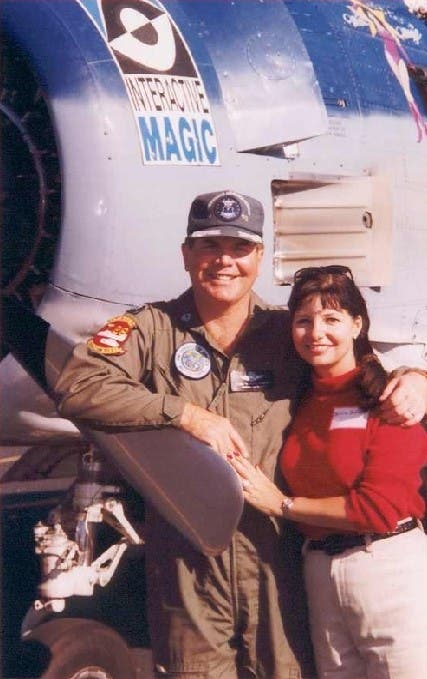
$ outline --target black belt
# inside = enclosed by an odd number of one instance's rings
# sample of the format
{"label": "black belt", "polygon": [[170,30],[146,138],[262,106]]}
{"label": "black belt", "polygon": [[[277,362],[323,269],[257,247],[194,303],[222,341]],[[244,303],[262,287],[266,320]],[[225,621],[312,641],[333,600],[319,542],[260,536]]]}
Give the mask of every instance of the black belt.
{"label": "black belt", "polygon": [[309,540],[307,546],[307,550],[320,550],[331,556],[342,553],[346,550],[359,546],[363,546],[371,542],[388,538],[412,530],[418,526],[418,520],[413,518],[399,525],[395,531],[386,533],[354,534],[332,534],[321,540]]}

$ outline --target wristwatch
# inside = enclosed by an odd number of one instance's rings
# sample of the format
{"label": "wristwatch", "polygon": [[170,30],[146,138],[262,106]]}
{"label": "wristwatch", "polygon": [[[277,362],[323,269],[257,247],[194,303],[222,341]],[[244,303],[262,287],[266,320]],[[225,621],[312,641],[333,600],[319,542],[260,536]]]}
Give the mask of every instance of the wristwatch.
{"label": "wristwatch", "polygon": [[281,504],[281,511],[283,516],[286,516],[294,504],[294,498],[289,497],[285,496]]}

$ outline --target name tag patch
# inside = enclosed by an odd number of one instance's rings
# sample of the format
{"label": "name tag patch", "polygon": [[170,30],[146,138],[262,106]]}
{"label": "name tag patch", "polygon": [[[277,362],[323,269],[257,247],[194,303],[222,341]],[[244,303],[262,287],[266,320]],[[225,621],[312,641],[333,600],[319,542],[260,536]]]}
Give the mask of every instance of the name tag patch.
{"label": "name tag patch", "polygon": [[330,430],[347,428],[354,429],[365,429],[367,425],[368,413],[357,407],[335,407],[334,410],[332,420],[330,426]]}
{"label": "name tag patch", "polygon": [[253,391],[259,391],[272,388],[274,384],[274,376],[272,371],[264,371],[248,370],[245,374],[236,370],[230,372],[230,387],[232,392]]}

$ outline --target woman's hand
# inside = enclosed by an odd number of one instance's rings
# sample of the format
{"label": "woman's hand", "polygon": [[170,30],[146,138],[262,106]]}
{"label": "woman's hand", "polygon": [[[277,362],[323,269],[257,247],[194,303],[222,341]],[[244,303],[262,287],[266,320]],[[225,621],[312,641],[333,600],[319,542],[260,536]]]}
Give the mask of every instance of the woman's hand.
{"label": "woman's hand", "polygon": [[258,466],[254,466],[246,459],[240,456],[233,455],[227,458],[241,479],[244,497],[247,502],[260,511],[270,516],[282,517],[282,503],[285,497],[278,488],[261,470]]}
{"label": "woman's hand", "polygon": [[258,466],[254,467],[249,461],[238,455],[234,455],[227,458],[241,479],[244,497],[247,502],[260,511],[270,516],[283,517],[296,521],[330,529],[335,531],[342,530],[359,531],[358,526],[347,518],[346,504],[348,496],[341,496],[321,498],[312,498],[298,497],[292,498],[292,505],[283,511],[283,503],[287,498],[274,483],[269,480]]}

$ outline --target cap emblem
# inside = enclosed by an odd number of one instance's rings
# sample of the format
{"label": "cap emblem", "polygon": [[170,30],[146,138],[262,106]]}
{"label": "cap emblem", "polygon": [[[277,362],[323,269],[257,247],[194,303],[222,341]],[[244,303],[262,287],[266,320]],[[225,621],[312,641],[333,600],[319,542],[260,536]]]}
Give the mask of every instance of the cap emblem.
{"label": "cap emblem", "polygon": [[234,196],[226,195],[222,196],[215,201],[213,207],[213,212],[217,218],[224,222],[228,222],[236,220],[241,216],[242,212],[242,208],[240,203]]}

